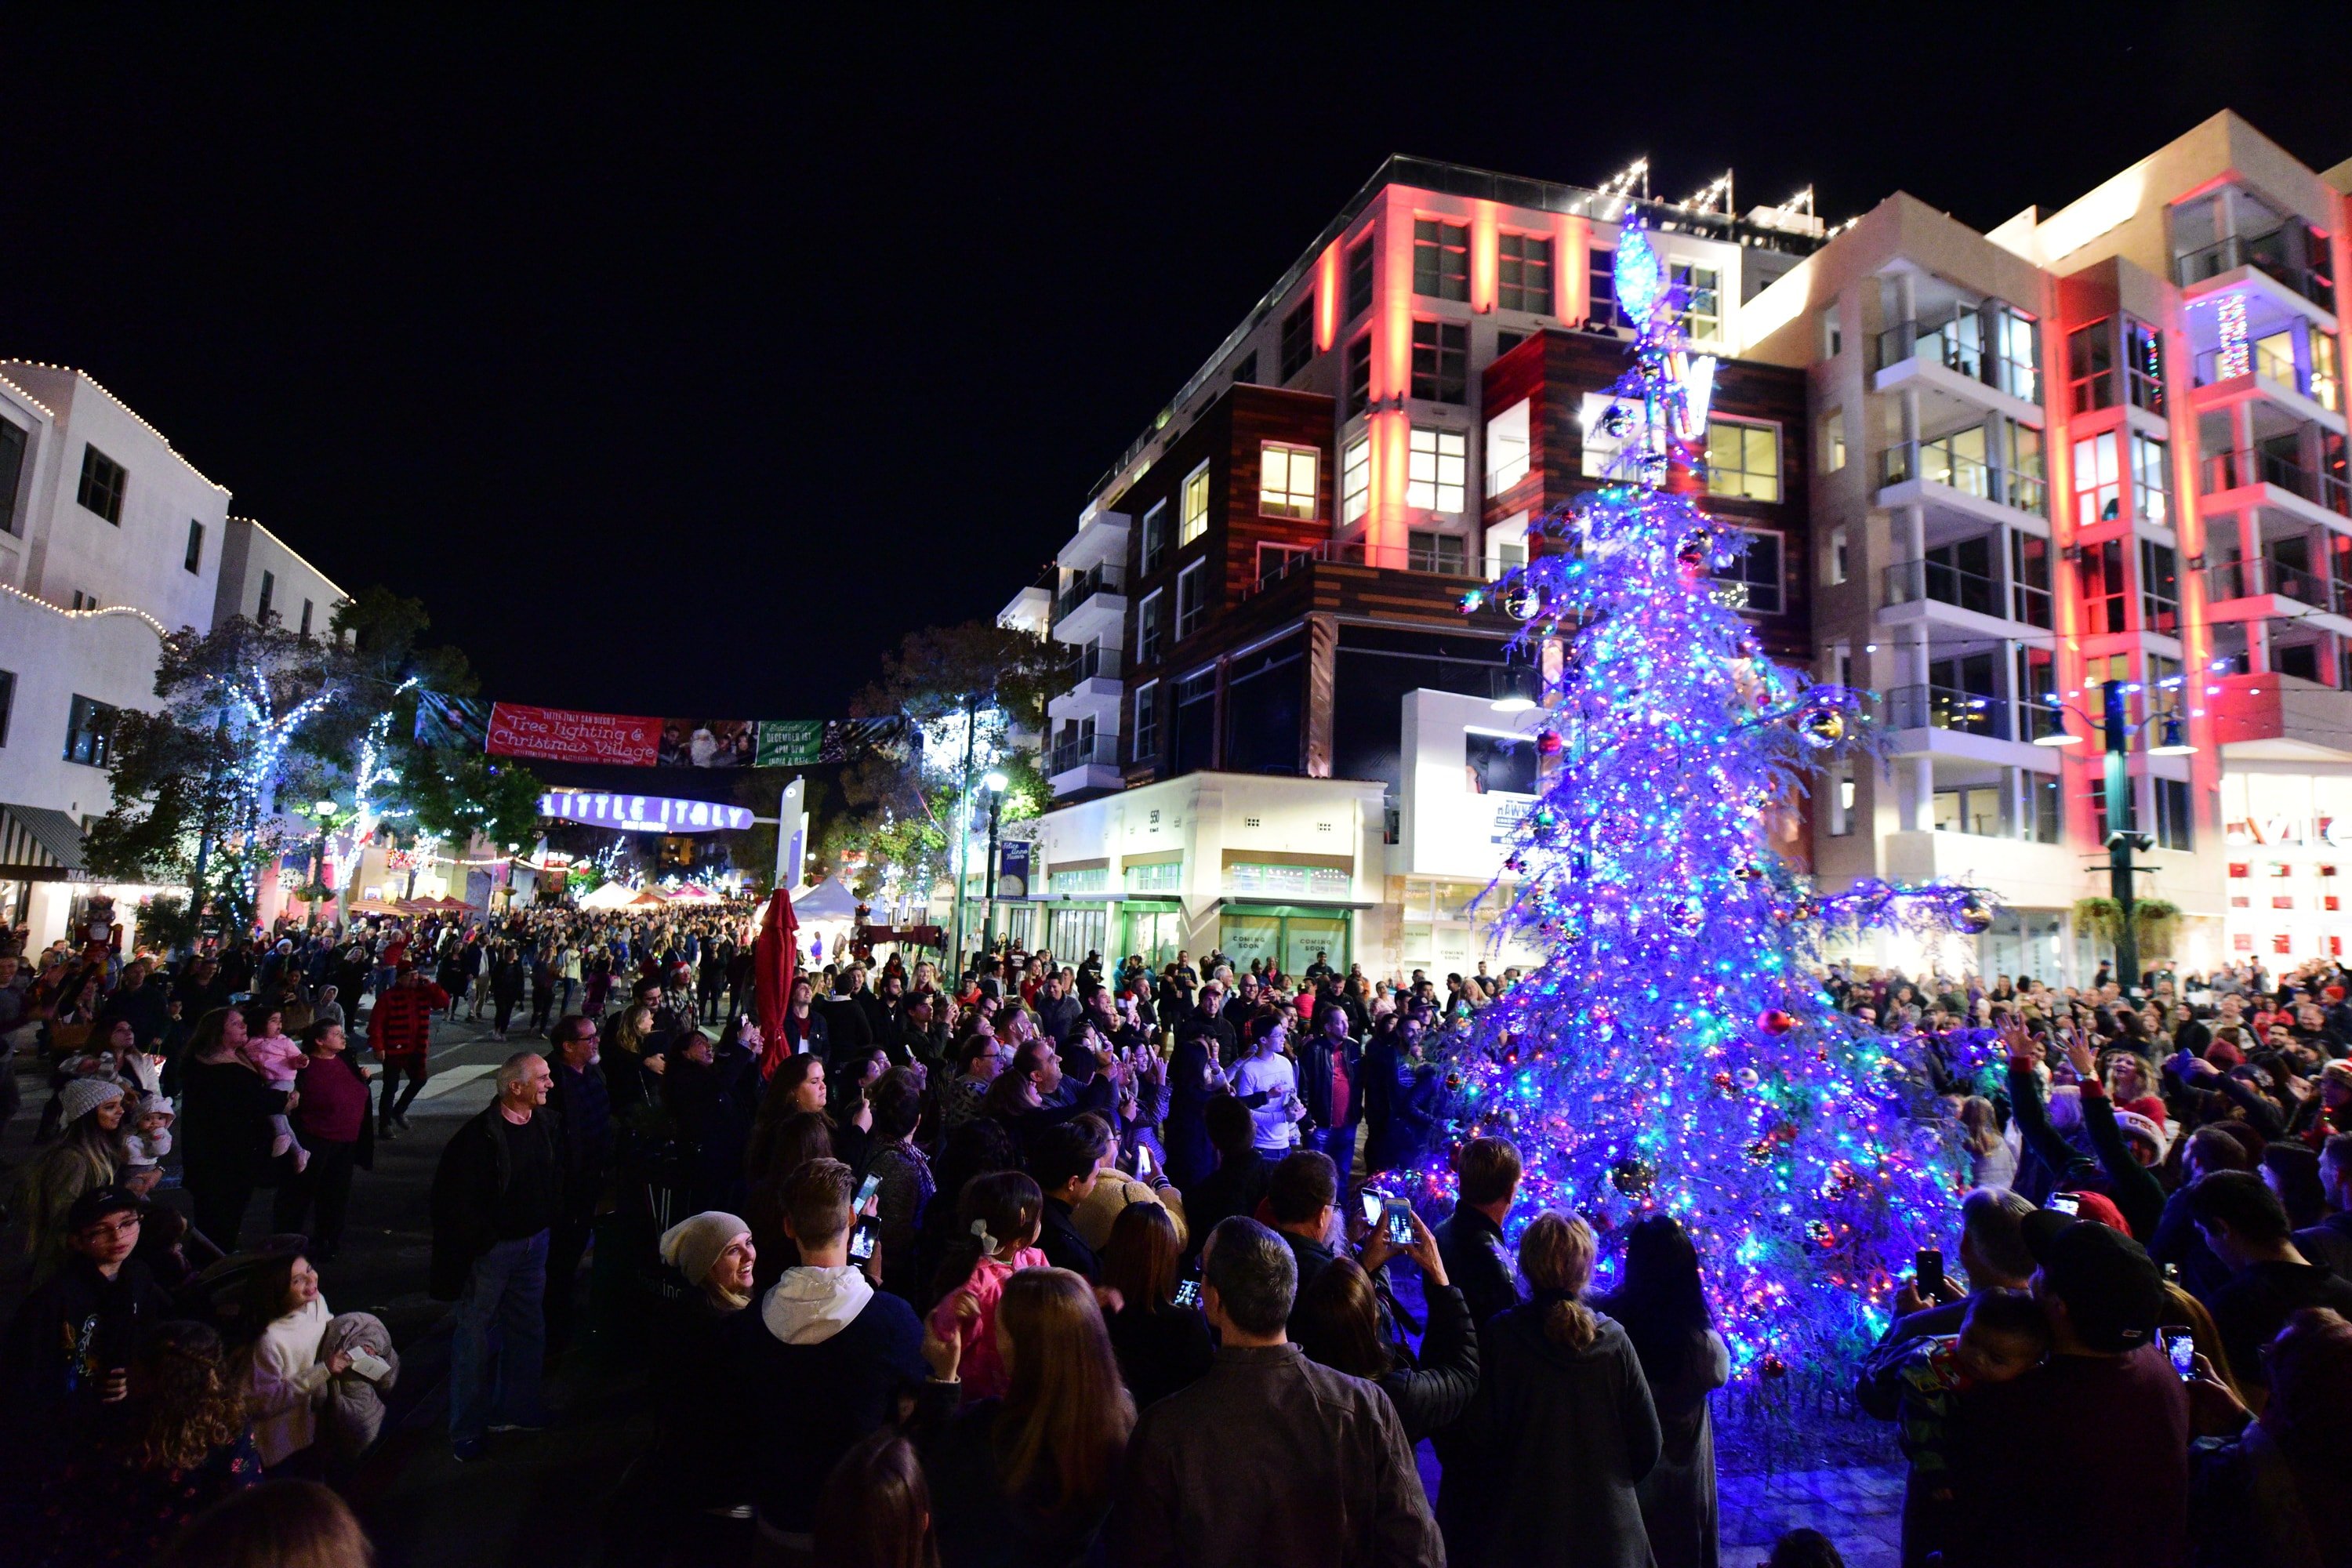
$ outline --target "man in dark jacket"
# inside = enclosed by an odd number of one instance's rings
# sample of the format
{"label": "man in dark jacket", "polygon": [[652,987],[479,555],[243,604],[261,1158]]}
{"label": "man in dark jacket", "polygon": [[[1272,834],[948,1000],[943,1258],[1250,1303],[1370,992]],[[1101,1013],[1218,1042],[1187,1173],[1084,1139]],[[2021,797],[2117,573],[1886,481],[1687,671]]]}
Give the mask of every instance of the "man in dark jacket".
{"label": "man in dark jacket", "polygon": [[778,1539],[793,1562],[808,1560],[817,1500],[835,1464],[858,1441],[897,1416],[900,1393],[924,1382],[923,1326],[908,1302],[874,1288],[879,1255],[862,1272],[850,1267],[847,1253],[855,1179],[848,1166],[835,1160],[812,1161],[791,1177],[783,1193],[784,1229],[801,1258],[751,1310],[736,1314],[731,1324],[746,1426],[752,1435],[754,1500],[763,1534]]}
{"label": "man in dark jacket", "polygon": [[1036,1006],[1040,1031],[1060,1045],[1067,1046],[1082,1014],[1082,1007],[1076,998],[1068,994],[1066,983],[1058,972],[1047,976],[1040,992]]}
{"label": "man in dark jacket", "polygon": [[[1294,1258],[1296,1289],[1302,1296],[1339,1253],[1326,1241],[1335,1231],[1334,1218],[1342,1193],[1331,1160],[1313,1150],[1293,1151],[1274,1165],[1267,1185],[1265,1207],[1276,1233],[1291,1248]],[[1399,1310],[1383,1259],[1367,1268],[1378,1305],[1382,1333],[1393,1347],[1397,1364],[1410,1368],[1414,1362],[1410,1343],[1398,1326],[1403,1314]]]}
{"label": "man in dark jacket", "polygon": [[68,1212],[65,1242],[69,1255],[62,1266],[26,1298],[11,1319],[0,1352],[0,1451],[28,1464],[49,1457],[96,1415],[101,1406],[125,1399],[130,1362],[145,1330],[172,1316],[171,1300],[142,1263],[132,1258],[146,1205],[126,1188],[104,1185],[81,1194]]}
{"label": "man in dark jacket", "polygon": [[1517,1269],[1504,1243],[1502,1226],[1518,1193],[1523,1168],[1520,1153],[1509,1140],[1492,1136],[1475,1139],[1464,1147],[1458,1164],[1458,1197],[1453,1214],[1435,1228],[1436,1243],[1449,1278],[1462,1291],[1475,1324],[1481,1328],[1497,1312],[1519,1304]]}
{"label": "man in dark jacket", "polygon": [[[525,1051],[511,1057],[497,1070],[498,1098],[491,1106],[462,1125],[443,1151],[433,1183],[433,1295],[457,1302],[450,1368],[450,1428],[453,1450],[461,1461],[480,1457],[489,1432],[542,1429],[548,1421],[541,1394],[545,1349],[544,1301],[550,1235],[562,1205],[562,1167],[555,1115],[545,1109],[553,1076],[544,1058]],[[489,1341],[494,1322],[501,1334],[494,1373]]]}
{"label": "man in dark jacket", "polygon": [[1076,1271],[1091,1282],[1098,1279],[1099,1267],[1095,1249],[1076,1228],[1074,1211],[1094,1191],[1099,1173],[1116,1150],[1107,1124],[1093,1115],[1081,1115],[1069,1121],[1042,1130],[1029,1149],[1029,1171],[1045,1195],[1038,1246],[1053,1266]]}
{"label": "man in dark jacket", "polygon": [[[1202,1116],[1206,1133],[1213,1144],[1214,1163],[1192,1185],[1178,1184],[1184,1194],[1187,1221],[1195,1255],[1217,1223],[1232,1215],[1255,1216],[1259,1202],[1265,1198],[1275,1163],[1255,1147],[1255,1121],[1234,1096],[1220,1089],[1206,1104]],[[1176,1161],[1171,1149],[1171,1172]]]}
{"label": "man in dark jacket", "polygon": [[1325,1005],[1318,1015],[1318,1026],[1300,1041],[1297,1068],[1298,1091],[1314,1129],[1307,1134],[1309,1143],[1331,1159],[1344,1191],[1352,1168],[1358,1131],[1364,1110],[1358,1089],[1361,1057],[1360,1047],[1349,1036],[1347,1012],[1335,1005]]}
{"label": "man in dark jacket", "polygon": [[545,1316],[550,1344],[560,1349],[569,1338],[574,1312],[574,1288],[579,1267],[593,1232],[597,1205],[612,1173],[614,1142],[608,1083],[597,1061],[598,1030],[593,1019],[569,1014],[552,1027],[556,1055],[550,1064],[551,1084],[547,1105],[553,1114],[562,1185],[561,1205],[550,1232]]}
{"label": "man in dark jacket", "polygon": [[2290,1218],[2281,1200],[2258,1175],[2223,1171],[2199,1180],[2189,1191],[2191,1217],[2215,1257],[2232,1272],[2227,1282],[2205,1299],[2237,1379],[2258,1413],[2267,1399],[2269,1374],[2262,1353],[2297,1309],[2324,1307],[2352,1317],[2352,1284],[2304,1257],[2294,1243]]}
{"label": "man in dark jacket", "polygon": [[814,985],[804,974],[795,978],[782,1026],[784,1055],[814,1054],[822,1061],[830,1062],[832,1044],[829,1026],[824,1013],[814,1005]]}
{"label": "man in dark jacket", "polygon": [[835,982],[835,995],[821,1007],[826,1024],[831,1050],[845,1054],[876,1045],[871,1017],[857,996],[861,977],[855,968],[843,971]]}
{"label": "man in dark jacket", "polygon": [[1223,1342],[1208,1375],[1144,1411],[1129,1447],[1126,1469],[1108,1528],[1117,1561],[1135,1566],[1278,1563],[1297,1568],[1437,1568],[1444,1553],[1402,1424],[1390,1399],[1374,1385],[1307,1361],[1286,1335],[1296,1288],[1293,1255],[1281,1239],[1250,1219],[1234,1216],[1217,1226],[1203,1253],[1202,1308]]}

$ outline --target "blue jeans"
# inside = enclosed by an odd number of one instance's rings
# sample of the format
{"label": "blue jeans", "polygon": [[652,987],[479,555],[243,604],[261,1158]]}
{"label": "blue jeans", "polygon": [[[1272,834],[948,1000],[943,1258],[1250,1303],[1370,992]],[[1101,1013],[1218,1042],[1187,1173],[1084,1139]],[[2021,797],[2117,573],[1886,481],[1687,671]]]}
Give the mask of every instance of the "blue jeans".
{"label": "blue jeans", "polygon": [[543,1424],[546,1415],[541,1389],[546,1341],[543,1312],[549,1233],[543,1230],[529,1237],[498,1242],[473,1263],[465,1292],[456,1306],[450,1375],[450,1434],[453,1441],[480,1439],[492,1423]]}
{"label": "blue jeans", "polygon": [[1341,1193],[1345,1194],[1351,1173],[1358,1131],[1357,1126],[1351,1124],[1341,1128],[1318,1128],[1310,1136],[1312,1145],[1330,1158],[1336,1169]]}

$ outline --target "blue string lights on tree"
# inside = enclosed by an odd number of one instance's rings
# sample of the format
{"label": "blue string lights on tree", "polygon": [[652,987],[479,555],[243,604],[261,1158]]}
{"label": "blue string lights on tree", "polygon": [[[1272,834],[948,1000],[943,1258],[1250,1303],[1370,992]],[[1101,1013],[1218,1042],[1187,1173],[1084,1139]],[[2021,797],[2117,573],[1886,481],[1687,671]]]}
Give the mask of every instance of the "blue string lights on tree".
{"label": "blue string lights on tree", "polygon": [[1525,623],[1511,651],[1541,671],[1544,708],[1535,740],[1545,764],[1540,798],[1517,826],[1502,875],[1484,896],[1504,927],[1549,956],[1451,1047],[1462,1139],[1494,1131],[1514,1138],[1527,1164],[1522,1214],[1546,1205],[1581,1212],[1607,1237],[1648,1214],[1673,1215],[1698,1243],[1717,1315],[1742,1375],[1836,1363],[1882,1329],[1915,1251],[1949,1241],[1964,1173],[1948,1124],[1927,1113],[1899,1055],[1910,1043],[1850,1029],[1814,977],[1827,931],[1894,923],[1914,931],[1982,931],[1992,914],[1975,889],[1872,884],[1818,900],[1781,858],[1807,777],[1827,762],[1884,754],[1864,692],[1811,682],[1772,662],[1714,579],[1738,564],[1745,540],[1669,482],[1701,471],[1715,362],[1690,354],[1675,322],[1683,302],[1638,222],[1622,234],[1615,259],[1617,300],[1636,324],[1635,363],[1591,441],[1619,441],[1602,488],[1539,521],[1532,559],[1495,585],[1496,602]]}

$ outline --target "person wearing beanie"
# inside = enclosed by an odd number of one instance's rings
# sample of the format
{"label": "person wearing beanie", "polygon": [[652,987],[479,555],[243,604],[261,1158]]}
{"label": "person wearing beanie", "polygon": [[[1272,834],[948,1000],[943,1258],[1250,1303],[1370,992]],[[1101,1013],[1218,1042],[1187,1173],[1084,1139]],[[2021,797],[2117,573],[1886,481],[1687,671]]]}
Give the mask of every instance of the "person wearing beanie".
{"label": "person wearing beanie", "polygon": [[[721,1310],[730,1312],[750,1305],[749,1290],[743,1287],[753,1256],[749,1223],[731,1214],[709,1210],[672,1226],[659,1239],[662,1260],[677,1269],[690,1289],[701,1291]],[[724,1260],[729,1266],[723,1269],[716,1267]]]}
{"label": "person wearing beanie", "polygon": [[[1948,1447],[1955,1497],[1948,1563],[2019,1568],[2145,1568],[2186,1561],[2189,1419],[2187,1391],[2154,1340],[2168,1301],[2162,1272],[2136,1240],[2109,1225],[2043,1213],[2027,1216],[2020,1230],[2036,1266],[2031,1287],[2050,1325],[2050,1353],[2044,1363],[2007,1383],[1981,1388],[1957,1405]],[[2132,1508],[2116,1509],[2112,1500],[2126,1493],[2138,1500]]]}
{"label": "person wearing beanie", "polygon": [[28,1258],[36,1282],[45,1279],[64,1261],[68,1213],[83,1194],[116,1183],[131,1161],[125,1117],[131,1103],[121,1085],[106,1079],[79,1078],[67,1083],[59,1094],[62,1132],[26,1169],[21,1180]]}

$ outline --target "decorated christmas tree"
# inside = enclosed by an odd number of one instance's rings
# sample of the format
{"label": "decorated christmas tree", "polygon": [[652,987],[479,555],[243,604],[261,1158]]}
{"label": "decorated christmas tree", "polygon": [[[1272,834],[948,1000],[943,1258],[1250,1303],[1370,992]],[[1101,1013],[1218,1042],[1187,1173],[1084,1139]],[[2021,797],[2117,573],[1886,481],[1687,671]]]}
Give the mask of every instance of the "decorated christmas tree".
{"label": "decorated christmas tree", "polygon": [[1822,944],[1837,927],[1894,921],[1919,930],[1981,930],[1992,917],[1972,889],[1940,885],[1907,890],[1875,882],[1818,900],[1782,857],[1809,779],[1823,763],[1879,754],[1864,693],[1813,683],[1769,660],[1735,605],[1741,534],[1697,508],[1714,362],[1690,353],[1675,323],[1682,303],[1638,222],[1624,229],[1615,258],[1617,300],[1637,325],[1633,363],[1590,442],[1620,443],[1602,488],[1538,522],[1529,563],[1495,585],[1496,600],[1525,625],[1512,650],[1540,676],[1540,790],[1486,899],[1506,927],[1549,957],[1453,1045],[1460,1137],[1496,1131],[1516,1140],[1528,1164],[1521,1214],[1547,1206],[1580,1212],[1602,1233],[1605,1288],[1612,1233],[1650,1214],[1670,1214],[1692,1234],[1738,1375],[1840,1363],[1883,1326],[1916,1249],[1948,1243],[1963,1183],[1948,1122],[1933,1115],[1902,1057],[1915,1043],[1852,1028],[1821,987]]}

